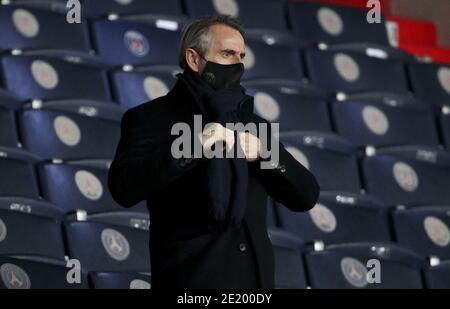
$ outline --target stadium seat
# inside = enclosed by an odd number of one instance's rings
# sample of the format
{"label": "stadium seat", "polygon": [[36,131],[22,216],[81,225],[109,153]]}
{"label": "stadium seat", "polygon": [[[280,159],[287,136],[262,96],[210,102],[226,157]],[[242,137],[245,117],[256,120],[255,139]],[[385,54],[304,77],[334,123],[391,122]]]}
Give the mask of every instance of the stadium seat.
{"label": "stadium seat", "polygon": [[382,205],[372,198],[366,196],[339,192],[326,192],[322,191],[318,202],[313,209],[306,213],[300,213],[294,212],[283,206],[282,204],[278,204],[276,208],[280,222],[280,227],[294,234],[307,243],[311,243],[315,241],[321,241],[326,244],[333,244],[349,242],[364,242],[368,241],[385,242],[391,241],[387,209]]}
{"label": "stadium seat", "polygon": [[307,286],[302,254],[302,242],[291,234],[281,230],[275,229],[269,229],[269,237],[274,248],[275,268],[275,289],[305,289]]}
{"label": "stadium seat", "polygon": [[329,46],[325,44],[320,44],[319,47],[322,50],[326,50],[338,52],[348,52],[357,53],[365,55],[369,57],[381,59],[386,59],[398,61],[405,63],[415,63],[416,61],[415,57],[411,54],[407,52],[397,48],[389,46],[372,43],[342,43]]}
{"label": "stadium seat", "polygon": [[263,79],[269,78],[272,79],[290,79],[296,81],[302,81],[304,78],[304,69],[301,60],[301,56],[299,46],[296,40],[289,35],[272,31],[260,30],[255,30],[251,31],[247,31],[245,37],[245,49],[246,55],[243,61],[245,68],[245,72],[242,80]]}
{"label": "stadium seat", "polygon": [[408,88],[404,65],[399,61],[387,59],[380,59],[362,54],[358,52],[346,51],[308,49],[305,55],[310,79],[312,83],[324,90],[331,93],[340,92],[350,93],[355,92],[363,92],[380,91],[404,94],[408,93]]}
{"label": "stadium seat", "polygon": [[64,260],[65,254],[61,226],[62,212],[53,205],[42,201],[22,198],[10,197],[0,197],[0,255],[32,255],[55,259],[62,261]]}
{"label": "stadium seat", "polygon": [[335,5],[312,3],[296,3],[292,2],[288,4],[288,12],[289,18],[292,28],[298,39],[307,44],[327,43],[332,44],[352,42],[369,42],[387,45],[389,44],[388,37],[384,20],[382,19],[380,23],[369,23],[367,20],[367,11],[358,9]]}
{"label": "stadium seat", "polygon": [[[134,220],[141,221],[146,219],[148,223],[148,215],[129,213],[124,213],[120,214],[100,214],[83,218],[69,217],[64,224],[69,253],[70,258],[78,259],[85,268],[90,271],[107,272],[141,272],[150,273],[149,238],[148,226],[141,226],[137,227],[133,224]],[[114,217],[111,222],[110,216]]]}
{"label": "stadium seat", "polygon": [[[120,122],[124,109],[115,104],[85,100],[60,100],[26,104],[19,112],[20,134],[25,148],[45,159],[76,159],[99,158],[109,159],[113,158],[120,135]],[[46,132],[45,136],[41,132]]]}
{"label": "stadium seat", "polygon": [[150,276],[139,274],[128,273],[118,272],[105,272],[95,273],[96,272],[88,274],[94,289],[151,289]]}
{"label": "stadium seat", "polygon": [[6,56],[1,59],[2,63],[4,78],[7,89],[14,93],[22,100],[37,99],[43,100],[73,98],[88,99],[104,101],[111,101],[108,82],[106,72],[102,69],[85,65],[76,64],[72,62],[62,60],[58,58],[45,55],[18,55],[16,56]]}
{"label": "stadium seat", "polygon": [[423,288],[421,273],[421,267],[425,261],[413,252],[391,244],[392,245],[373,243],[356,243],[352,244],[332,245],[326,248],[322,251],[317,251],[306,254],[306,263],[310,281],[312,288],[325,289],[347,289],[351,288],[381,289],[418,289]]}
{"label": "stadium seat", "polygon": [[67,22],[65,14],[39,8],[19,5],[0,5],[0,29],[2,29],[2,34],[0,37],[0,50],[23,49],[60,49],[89,51],[90,47],[87,23],[84,19],[80,24],[71,24]]}
{"label": "stadium seat", "polygon": [[[311,171],[316,178],[322,190],[329,190],[344,191],[356,193],[360,193],[361,186],[358,171],[356,147],[340,137],[328,133],[310,132],[303,132],[301,133],[284,133],[280,134],[280,140],[286,148],[300,163]],[[330,177],[330,171],[333,171],[333,177]]]}
{"label": "stadium seat", "polygon": [[125,65],[154,65],[158,64],[173,65],[177,64],[178,51],[181,26],[179,21],[175,19],[162,19],[148,20],[147,22],[134,20],[120,19],[115,21],[103,20],[98,20],[93,23],[93,29],[95,40],[96,48],[100,57],[107,63],[114,66]]}
{"label": "stadium seat", "polygon": [[439,265],[433,266],[428,267],[425,271],[425,277],[426,285],[428,289],[450,289],[450,260],[446,260],[439,263]]}
{"label": "stadium seat", "polygon": [[446,106],[450,106],[450,66],[426,63],[419,63],[417,64],[412,64],[408,66],[408,70],[412,86],[413,91],[417,97],[430,104],[437,107]]}
{"label": "stadium seat", "polygon": [[18,147],[19,141],[18,137],[17,126],[15,116],[15,110],[20,107],[21,104],[19,100],[6,91],[0,89],[0,145],[8,147]]}
{"label": "stadium seat", "polygon": [[410,97],[406,97],[387,93],[366,93],[357,95],[350,95],[341,100],[336,99],[332,104],[334,122],[338,133],[358,146],[364,146],[368,145],[379,146],[410,145],[430,145],[437,146],[439,142],[434,116],[432,109],[427,105]]}
{"label": "stadium seat", "polygon": [[1,276],[0,285],[0,289],[85,289],[89,288],[87,275],[82,269],[80,272],[80,282],[69,283],[67,279],[68,273],[71,269],[66,267],[67,263],[50,260],[44,260],[34,257],[18,257],[0,256],[0,270]]}
{"label": "stadium seat", "polygon": [[19,149],[0,147],[0,196],[13,196],[33,198],[39,198],[39,188],[36,176],[35,165],[40,159],[40,158],[26,151]]}
{"label": "stadium seat", "polygon": [[[53,162],[44,162],[38,165],[39,176],[43,197],[57,206],[66,212],[81,209],[89,213],[105,212],[112,211],[120,211],[124,209],[114,201],[108,189],[107,184],[108,170],[110,161],[106,160],[87,160],[63,162],[54,160]],[[144,201],[130,209],[130,211],[143,212],[147,212]]]}
{"label": "stadium seat", "polygon": [[239,19],[247,29],[256,28],[262,28],[273,29],[281,31],[287,30],[287,25],[282,1],[264,0],[258,0],[257,4],[251,0],[185,0],[186,11],[189,16],[196,18],[208,15],[222,14],[229,15]]}
{"label": "stadium seat", "polygon": [[444,259],[450,258],[450,207],[439,207],[428,206],[419,208],[405,209],[399,209],[394,213],[393,218],[397,240],[400,244],[413,250],[425,256],[435,256]]}
{"label": "stadium seat", "polygon": [[362,165],[364,180],[368,193],[376,197],[384,203],[390,205],[420,206],[427,204],[436,204],[440,205],[450,203],[450,192],[447,185],[450,181],[450,154],[444,151],[431,147],[401,146],[383,149],[379,149],[363,160]]}
{"label": "stadium seat", "polygon": [[328,110],[325,98],[322,92],[308,85],[297,82],[273,80],[265,80],[243,83],[246,89],[248,94],[254,96],[254,107],[257,114],[268,121],[279,123],[281,132],[286,131],[331,131],[331,123],[328,114]]}
{"label": "stadium seat", "polygon": [[112,73],[112,77],[114,93],[117,102],[126,108],[130,108],[165,95],[172,89],[176,81],[175,75],[180,72],[180,69],[174,66],[155,66],[151,67],[138,67],[130,71],[122,70],[118,70]]}

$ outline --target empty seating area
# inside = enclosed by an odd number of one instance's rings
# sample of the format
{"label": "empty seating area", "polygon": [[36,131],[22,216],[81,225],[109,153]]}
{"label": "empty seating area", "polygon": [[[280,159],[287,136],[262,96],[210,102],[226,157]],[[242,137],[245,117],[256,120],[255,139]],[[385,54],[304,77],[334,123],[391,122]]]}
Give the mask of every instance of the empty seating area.
{"label": "empty seating area", "polygon": [[[210,14],[226,14],[239,18],[246,28],[246,52],[243,85],[254,98],[255,113],[271,122],[279,123],[279,140],[294,157],[315,175],[322,190],[318,204],[308,213],[296,213],[271,200],[267,203],[269,235],[275,250],[276,288],[450,288],[450,62],[422,62],[412,54],[418,47],[435,49],[436,31],[431,24],[383,17],[380,23],[368,24],[364,8],[332,1],[248,0],[81,0],[81,24],[69,24],[66,20],[66,0],[12,0],[0,7],[0,288],[151,288],[151,276],[149,246],[150,218],[144,201],[127,210],[114,203],[107,186],[107,172],[119,140],[122,115],[127,109],[167,94],[176,82],[179,42],[183,27],[193,19]],[[82,264],[80,285],[66,281],[68,261],[78,259]],[[388,29],[393,22],[400,28],[400,39],[394,40]],[[406,29],[413,26],[418,28],[416,41]],[[381,267],[381,284],[373,270]]]}

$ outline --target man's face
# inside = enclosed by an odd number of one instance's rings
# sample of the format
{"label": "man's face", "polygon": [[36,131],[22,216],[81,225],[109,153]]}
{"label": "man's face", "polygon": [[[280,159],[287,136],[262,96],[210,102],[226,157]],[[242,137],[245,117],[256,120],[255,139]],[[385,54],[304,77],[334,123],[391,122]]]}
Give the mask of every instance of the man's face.
{"label": "man's face", "polygon": [[[202,56],[209,61],[225,65],[238,63],[242,62],[245,55],[245,46],[244,39],[239,31],[225,25],[218,24],[210,27],[210,39],[211,37],[210,47],[207,53]],[[205,60],[200,61],[200,72],[202,71],[205,65]]]}

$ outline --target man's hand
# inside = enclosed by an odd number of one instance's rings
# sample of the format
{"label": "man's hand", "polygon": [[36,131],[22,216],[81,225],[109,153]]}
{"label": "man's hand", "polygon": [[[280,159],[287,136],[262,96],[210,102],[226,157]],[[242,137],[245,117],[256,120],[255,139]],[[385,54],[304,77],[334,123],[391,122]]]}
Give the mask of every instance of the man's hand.
{"label": "man's hand", "polygon": [[199,138],[203,148],[209,151],[213,145],[220,141],[225,142],[226,150],[229,151],[234,147],[235,140],[234,139],[234,132],[226,128],[218,123],[214,123],[205,128],[203,132],[199,134],[198,138]]}
{"label": "man's hand", "polygon": [[238,134],[240,144],[242,149],[243,149],[245,156],[248,162],[253,162],[259,159],[260,158],[261,150],[261,143],[258,137],[255,136],[249,133],[243,132],[239,132],[239,136]]}

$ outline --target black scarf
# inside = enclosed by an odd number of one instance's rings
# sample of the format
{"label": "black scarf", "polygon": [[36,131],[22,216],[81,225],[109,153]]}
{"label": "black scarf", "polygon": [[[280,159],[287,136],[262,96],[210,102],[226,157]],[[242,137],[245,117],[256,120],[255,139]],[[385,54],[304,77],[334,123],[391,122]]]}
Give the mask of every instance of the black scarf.
{"label": "black scarf", "polygon": [[[237,147],[241,147],[239,143],[237,132],[235,130],[235,144],[231,151],[235,154],[233,158],[213,158],[208,161],[206,183],[208,203],[209,208],[216,220],[223,223],[229,220],[235,228],[240,228],[245,213],[247,201],[248,173],[248,165],[245,158],[237,158]],[[241,86],[224,88],[216,90],[209,84],[201,79],[200,75],[188,69],[176,76],[186,83],[187,87],[194,97],[196,102],[207,122],[216,122],[221,124],[225,127],[227,123],[235,123],[242,122],[241,117],[243,113],[252,113],[252,108],[248,110],[248,101],[253,98],[245,94],[245,89]],[[247,110],[243,110],[243,106],[247,106]]]}

